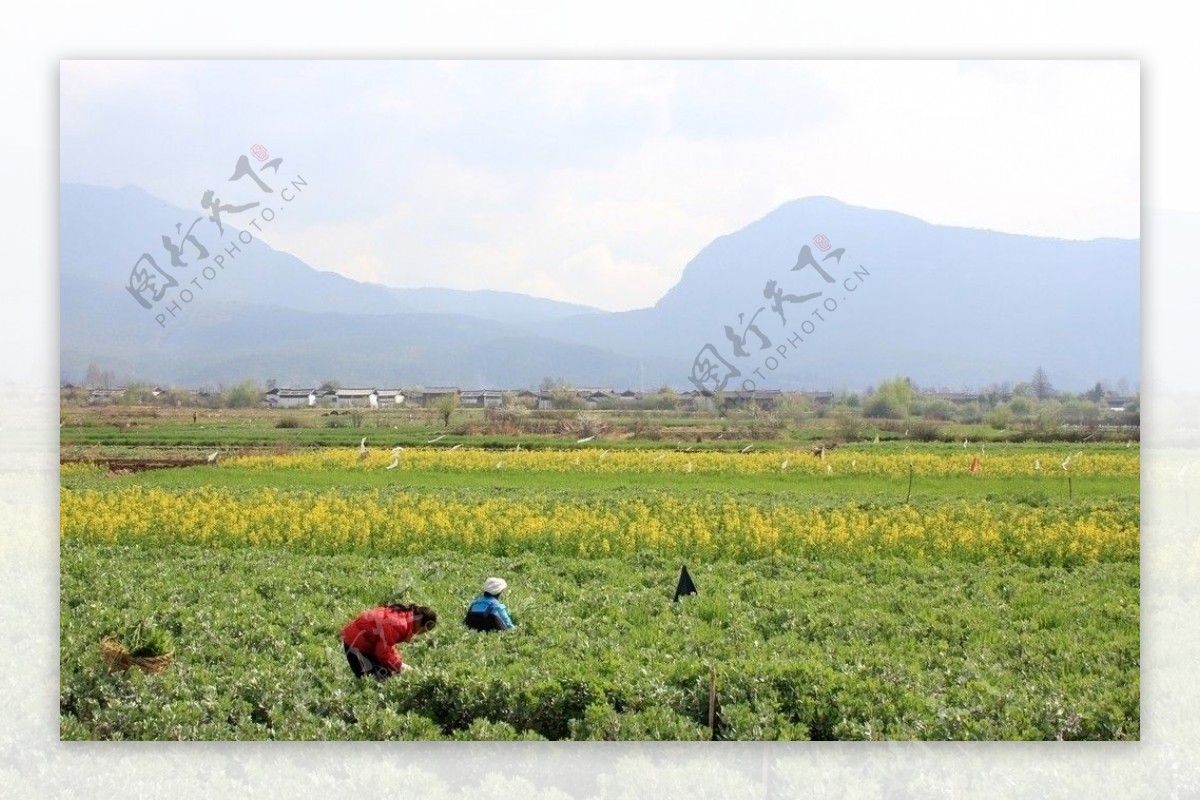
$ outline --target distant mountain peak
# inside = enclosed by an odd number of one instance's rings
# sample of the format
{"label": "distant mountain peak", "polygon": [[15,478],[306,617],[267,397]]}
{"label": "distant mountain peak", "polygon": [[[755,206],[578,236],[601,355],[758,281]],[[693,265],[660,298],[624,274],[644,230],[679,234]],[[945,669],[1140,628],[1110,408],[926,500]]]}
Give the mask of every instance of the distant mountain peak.
{"label": "distant mountain peak", "polygon": [[[546,376],[563,377],[581,386],[668,386],[692,390],[716,368],[728,389],[864,387],[901,373],[923,386],[977,386],[1027,379],[1040,364],[1061,390],[1083,390],[1101,381],[1138,383],[1140,372],[1140,258],[1137,240],[1104,239],[1076,242],[932,224],[898,212],[858,207],[829,196],[799,197],[705,246],[687,265],[679,282],[652,308],[616,313],[498,290],[394,289],[318,270],[257,240],[242,245],[231,268],[178,304],[182,312],[156,325],[154,311],[140,307],[126,288],[141,253],[156,252],[163,267],[171,265],[159,242],[199,212],[179,209],[133,185],[115,188],[65,184],[60,188],[60,247],[61,359],[64,378],[78,380],[91,362],[141,380],[201,383],[294,375],[350,381],[535,386]],[[197,265],[179,269],[177,292],[198,272]]]}

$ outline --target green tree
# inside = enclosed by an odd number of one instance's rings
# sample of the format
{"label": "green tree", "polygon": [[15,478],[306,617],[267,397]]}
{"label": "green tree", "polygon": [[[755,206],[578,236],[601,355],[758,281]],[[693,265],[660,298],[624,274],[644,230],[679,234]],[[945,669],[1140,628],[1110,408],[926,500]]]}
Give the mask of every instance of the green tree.
{"label": "green tree", "polygon": [[1062,423],[1063,413],[1062,404],[1055,400],[1051,399],[1039,402],[1035,408],[1035,425],[1040,432],[1047,433],[1059,427]]}
{"label": "green tree", "polygon": [[788,392],[781,395],[776,407],[776,412],[780,418],[796,424],[802,423],[805,418],[813,414],[813,404],[811,398],[803,393],[795,392]]}
{"label": "green tree", "polygon": [[553,403],[554,409],[579,409],[584,406],[584,402],[569,384],[564,383],[554,387],[551,391],[551,396]]}
{"label": "green tree", "polygon": [[1018,395],[1011,400],[1008,407],[1016,418],[1020,420],[1024,420],[1030,417],[1034,410],[1034,402],[1029,397]]}
{"label": "green tree", "polygon": [[1093,425],[1099,422],[1103,412],[1099,403],[1083,398],[1079,398],[1067,401],[1062,404],[1062,416],[1065,422],[1076,425]]}
{"label": "green tree", "polygon": [[864,422],[862,416],[856,411],[846,406],[837,406],[830,412],[835,424],[835,429],[838,437],[843,440],[849,442],[857,441],[861,436],[864,429]]}
{"label": "green tree", "polygon": [[1036,370],[1031,381],[1031,387],[1035,396],[1041,400],[1049,398],[1054,395],[1054,389],[1050,382],[1046,373],[1040,365]]}
{"label": "green tree", "polygon": [[669,386],[664,385],[654,392],[648,395],[643,399],[642,406],[647,409],[652,409],[673,411],[678,408],[679,396],[677,392]]}
{"label": "green tree", "polygon": [[1009,406],[999,406],[987,414],[986,418],[987,424],[994,429],[1001,430],[1008,428],[1014,420],[1015,416]]}
{"label": "green tree", "polygon": [[970,424],[975,424],[982,421],[984,411],[981,405],[977,401],[973,401],[968,403],[956,404],[955,413],[955,418],[959,423]]}
{"label": "green tree", "polygon": [[942,398],[936,398],[930,400],[923,404],[920,410],[920,416],[927,420],[948,421],[954,419],[955,411],[953,404]]}
{"label": "green tree", "polygon": [[253,380],[245,380],[224,392],[224,405],[230,408],[249,408],[259,404],[263,392],[257,382]]}
{"label": "green tree", "polygon": [[125,392],[122,396],[115,401],[117,404],[130,406],[137,405],[145,405],[154,402],[153,388],[150,384],[143,382],[133,382],[127,385]]}
{"label": "green tree", "polygon": [[1140,425],[1140,394],[1124,406],[1124,411],[1128,417],[1127,418],[1128,423],[1134,425]]}
{"label": "green tree", "polygon": [[899,376],[893,379],[882,382],[872,395],[866,400],[863,411],[865,416],[873,418],[904,419],[909,415],[915,396],[915,389],[911,380],[907,377]]}
{"label": "green tree", "polygon": [[459,400],[457,394],[453,393],[448,393],[438,398],[434,405],[435,410],[442,419],[444,427],[448,427],[452,415],[459,406]]}

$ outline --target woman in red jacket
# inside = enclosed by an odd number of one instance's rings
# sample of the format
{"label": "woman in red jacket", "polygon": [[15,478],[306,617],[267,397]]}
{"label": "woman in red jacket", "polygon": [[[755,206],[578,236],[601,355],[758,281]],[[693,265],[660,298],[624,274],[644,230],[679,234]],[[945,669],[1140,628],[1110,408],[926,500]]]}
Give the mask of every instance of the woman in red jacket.
{"label": "woman in red jacket", "polygon": [[437,613],[425,606],[393,603],[365,610],[343,628],[341,636],[348,662],[356,678],[370,674],[381,681],[408,668],[395,645],[409,642],[416,636],[435,628],[437,621]]}

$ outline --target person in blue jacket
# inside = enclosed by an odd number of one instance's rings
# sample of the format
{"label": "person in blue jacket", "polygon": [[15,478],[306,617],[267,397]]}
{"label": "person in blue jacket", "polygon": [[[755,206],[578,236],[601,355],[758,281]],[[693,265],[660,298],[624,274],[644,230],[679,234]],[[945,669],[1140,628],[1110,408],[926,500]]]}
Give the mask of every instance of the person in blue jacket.
{"label": "person in blue jacket", "polygon": [[503,578],[491,577],[484,582],[482,593],[471,604],[463,621],[466,626],[477,631],[502,631],[516,628],[504,604],[498,599],[508,585]]}

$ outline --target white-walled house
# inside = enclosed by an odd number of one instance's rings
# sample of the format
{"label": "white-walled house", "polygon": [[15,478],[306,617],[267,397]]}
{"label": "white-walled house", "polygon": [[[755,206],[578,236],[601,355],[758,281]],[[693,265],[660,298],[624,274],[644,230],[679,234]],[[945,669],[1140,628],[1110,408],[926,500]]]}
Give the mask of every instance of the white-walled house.
{"label": "white-walled house", "polygon": [[311,407],[316,405],[319,391],[315,389],[289,388],[274,388],[265,392],[265,400],[270,408],[296,408],[306,406]]}
{"label": "white-walled house", "polygon": [[94,388],[89,391],[89,402],[94,403],[101,403],[110,402],[122,397],[126,392],[126,388],[115,388],[111,389],[105,388]]}
{"label": "white-walled house", "polygon": [[380,390],[372,388],[346,388],[324,391],[320,389],[288,388],[274,388],[264,393],[264,400],[270,408],[294,408],[306,406],[313,407],[323,403],[330,403],[336,407],[351,408],[377,408],[403,405],[405,397],[399,389]]}
{"label": "white-walled house", "polygon": [[401,390],[397,389],[377,389],[376,391],[379,407],[400,406],[405,402],[405,396]]}
{"label": "white-walled house", "polygon": [[363,407],[378,408],[378,396],[375,389],[351,388],[342,388],[336,390],[334,394],[334,404],[339,407]]}

